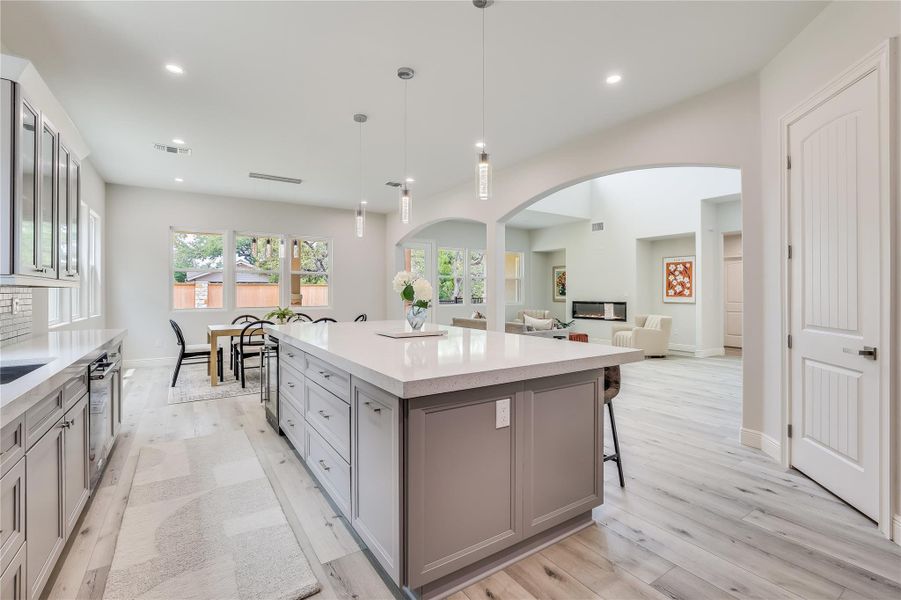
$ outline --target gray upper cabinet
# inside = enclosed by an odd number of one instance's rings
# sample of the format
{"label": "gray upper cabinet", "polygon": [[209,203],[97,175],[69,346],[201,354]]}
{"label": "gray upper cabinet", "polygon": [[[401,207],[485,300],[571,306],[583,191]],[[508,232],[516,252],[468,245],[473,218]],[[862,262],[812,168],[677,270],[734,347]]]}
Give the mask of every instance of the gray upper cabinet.
{"label": "gray upper cabinet", "polygon": [[15,285],[53,287],[76,287],[78,283],[78,221],[80,202],[80,166],[70,148],[61,137],[57,129],[26,96],[21,85],[5,79],[2,83],[2,145],[2,209],[4,217],[0,225],[2,240],[0,255],[0,283]]}

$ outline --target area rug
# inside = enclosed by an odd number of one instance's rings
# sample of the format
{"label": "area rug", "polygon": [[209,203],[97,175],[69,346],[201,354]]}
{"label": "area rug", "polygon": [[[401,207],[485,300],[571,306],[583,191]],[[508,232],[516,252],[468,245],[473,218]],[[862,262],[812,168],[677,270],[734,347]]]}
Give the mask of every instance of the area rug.
{"label": "area rug", "polygon": [[207,365],[186,365],[182,367],[176,386],[169,388],[168,404],[173,404],[233,397],[249,394],[259,394],[261,377],[259,368],[247,369],[246,374],[246,387],[242,388],[240,381],[235,379],[233,373],[226,368],[224,381],[220,381],[218,385],[214,387],[210,385],[210,380]]}
{"label": "area rug", "polygon": [[103,597],[109,600],[141,599],[190,600],[260,599],[298,600],[319,592],[320,586],[292,531],[270,484],[245,433],[238,431],[145,446],[141,449]]}

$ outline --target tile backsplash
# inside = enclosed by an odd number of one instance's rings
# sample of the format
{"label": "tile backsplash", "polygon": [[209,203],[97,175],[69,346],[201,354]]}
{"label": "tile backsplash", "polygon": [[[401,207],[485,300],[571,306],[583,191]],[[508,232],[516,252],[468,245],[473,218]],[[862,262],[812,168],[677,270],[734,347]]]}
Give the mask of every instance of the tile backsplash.
{"label": "tile backsplash", "polygon": [[[23,287],[12,287],[2,286],[0,290],[0,346],[19,341],[24,337],[30,335],[32,330],[32,289]],[[14,305],[17,307],[14,315]]]}

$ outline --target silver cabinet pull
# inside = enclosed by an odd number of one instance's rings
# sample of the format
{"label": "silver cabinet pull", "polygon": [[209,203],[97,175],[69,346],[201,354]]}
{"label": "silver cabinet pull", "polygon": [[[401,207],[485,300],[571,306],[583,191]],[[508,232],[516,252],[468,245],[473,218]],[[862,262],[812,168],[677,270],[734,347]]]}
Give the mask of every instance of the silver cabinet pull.
{"label": "silver cabinet pull", "polygon": [[374,407],[371,402],[367,401],[363,404],[368,407],[375,413],[380,413],[382,408]]}
{"label": "silver cabinet pull", "polygon": [[290,419],[286,419],[288,425],[293,428],[294,426],[294,424],[292,420]]}
{"label": "silver cabinet pull", "polygon": [[328,379],[331,377],[331,373],[329,373],[325,371],[319,371],[319,373],[323,378]]}
{"label": "silver cabinet pull", "polygon": [[292,353],[288,352],[287,355],[288,357],[293,358],[294,358],[295,355]]}
{"label": "silver cabinet pull", "polygon": [[877,358],[877,348],[868,346],[864,346],[862,349],[842,348],[844,353],[852,354],[865,357],[875,361]]}
{"label": "silver cabinet pull", "polygon": [[324,461],[320,459],[319,461],[318,461],[321,467],[326,471],[330,471],[330,467],[325,464]]}
{"label": "silver cabinet pull", "polygon": [[328,419],[330,418],[330,415],[323,410],[319,410],[318,412],[323,418]]}
{"label": "silver cabinet pull", "polygon": [[46,267],[36,267],[33,269],[35,272],[42,273],[46,273],[50,270]]}
{"label": "silver cabinet pull", "polygon": [[286,385],[291,388],[294,388],[295,386],[296,385],[292,382],[286,382]]}

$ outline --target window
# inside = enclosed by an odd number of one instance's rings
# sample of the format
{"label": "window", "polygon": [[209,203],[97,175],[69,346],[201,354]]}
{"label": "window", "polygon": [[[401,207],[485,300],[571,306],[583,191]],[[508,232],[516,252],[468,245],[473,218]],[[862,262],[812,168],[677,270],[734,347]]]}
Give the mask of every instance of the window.
{"label": "window", "polygon": [[224,258],[222,233],[211,233],[184,231],[172,231],[172,286],[173,310],[223,308],[223,268]]}
{"label": "window", "polygon": [[460,249],[438,248],[438,301],[442,304],[450,304],[461,303],[463,299],[464,261],[464,251]]}
{"label": "window", "polygon": [[87,264],[88,284],[88,312],[91,317],[101,316],[102,292],[101,269],[101,238],[102,232],[99,215],[90,210],[88,226],[88,259]]}
{"label": "window", "polygon": [[295,307],[327,307],[330,303],[329,283],[331,258],[330,242],[326,240],[306,239],[296,238],[291,240],[290,279],[290,306]]}
{"label": "window", "polygon": [[[79,273],[80,285],[78,289],[74,289],[70,291],[71,314],[72,321],[80,320],[88,317],[83,307],[87,306],[88,289],[89,285],[88,278],[88,269],[86,266],[88,263],[88,244],[83,235],[79,233],[80,237],[78,247],[77,265],[79,269]],[[89,210],[85,202],[80,202],[79,221],[77,228],[77,232],[84,232],[88,230],[87,223],[89,219]]]}
{"label": "window", "polygon": [[505,252],[505,282],[506,304],[520,304],[524,301],[522,291],[523,285],[524,257],[523,253],[517,252]]}
{"label": "window", "polygon": [[423,248],[406,247],[404,250],[404,260],[405,270],[409,272],[413,275],[420,278],[427,278],[426,259],[426,250]]}
{"label": "window", "polygon": [[280,306],[280,267],[283,254],[283,242],[281,237],[264,234],[237,234],[235,238],[235,274],[236,308],[266,308]]}
{"label": "window", "polygon": [[484,304],[486,296],[485,279],[486,271],[485,258],[483,250],[468,250],[469,262],[469,284],[470,300],[472,304]]}
{"label": "window", "polygon": [[48,326],[53,327],[68,322],[64,315],[63,298],[63,291],[68,292],[68,289],[64,290],[60,288],[50,288],[48,291]]}
{"label": "window", "polygon": [[[79,244],[79,254],[76,263],[81,266],[79,273],[80,283],[79,288],[48,288],[48,327],[55,327],[68,324],[88,317],[81,308],[89,305],[89,298],[94,298],[95,308],[94,316],[99,315],[100,281],[100,256],[99,252],[101,231],[97,214],[89,211],[86,203],[81,202],[80,221],[77,228],[81,231],[90,231],[91,237],[83,237],[83,241]],[[87,259],[91,256],[95,257],[92,263]]]}

